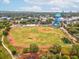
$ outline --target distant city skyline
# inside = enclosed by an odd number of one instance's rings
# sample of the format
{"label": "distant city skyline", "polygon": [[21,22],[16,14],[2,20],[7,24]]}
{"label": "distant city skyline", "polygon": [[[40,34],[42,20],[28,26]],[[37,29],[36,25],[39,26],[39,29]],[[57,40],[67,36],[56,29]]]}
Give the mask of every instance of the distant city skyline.
{"label": "distant city skyline", "polygon": [[62,11],[67,12],[71,12],[69,11],[74,12],[79,12],[79,0],[0,0],[0,11],[25,11],[38,12],[61,12]]}

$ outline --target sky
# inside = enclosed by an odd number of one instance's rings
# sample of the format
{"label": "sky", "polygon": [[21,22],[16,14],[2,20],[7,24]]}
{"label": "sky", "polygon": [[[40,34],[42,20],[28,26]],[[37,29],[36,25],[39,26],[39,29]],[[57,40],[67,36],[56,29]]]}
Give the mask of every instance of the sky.
{"label": "sky", "polygon": [[41,12],[62,12],[60,11],[68,12],[72,11],[73,12],[79,12],[79,0],[0,0],[0,11],[28,11]]}

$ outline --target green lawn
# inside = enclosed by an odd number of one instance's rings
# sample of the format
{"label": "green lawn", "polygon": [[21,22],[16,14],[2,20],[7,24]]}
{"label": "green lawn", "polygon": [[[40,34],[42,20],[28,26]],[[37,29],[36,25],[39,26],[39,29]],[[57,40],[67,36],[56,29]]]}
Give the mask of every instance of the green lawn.
{"label": "green lawn", "polygon": [[[11,57],[8,53],[2,46],[1,44],[0,47],[0,59],[11,59]],[[1,34],[2,32],[0,30],[0,41],[1,39]]]}
{"label": "green lawn", "polygon": [[60,39],[66,36],[64,35],[66,34],[62,33],[64,32],[59,29],[50,27],[16,27],[18,28],[14,27],[16,28],[12,28],[10,32],[12,36],[15,40],[16,41],[16,45],[22,46],[26,46],[32,43],[35,43],[39,45],[51,45],[56,43],[59,44],[64,45],[63,41]]}
{"label": "green lawn", "polygon": [[0,46],[0,59],[11,59],[10,55],[8,53],[4,48]]}

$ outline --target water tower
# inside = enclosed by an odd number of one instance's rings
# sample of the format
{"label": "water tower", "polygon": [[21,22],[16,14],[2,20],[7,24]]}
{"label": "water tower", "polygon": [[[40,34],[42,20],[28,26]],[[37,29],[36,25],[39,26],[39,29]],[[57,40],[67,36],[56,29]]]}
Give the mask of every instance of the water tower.
{"label": "water tower", "polygon": [[62,18],[61,13],[55,13],[54,18],[55,19],[52,23],[53,26],[59,28],[57,27],[61,27]]}

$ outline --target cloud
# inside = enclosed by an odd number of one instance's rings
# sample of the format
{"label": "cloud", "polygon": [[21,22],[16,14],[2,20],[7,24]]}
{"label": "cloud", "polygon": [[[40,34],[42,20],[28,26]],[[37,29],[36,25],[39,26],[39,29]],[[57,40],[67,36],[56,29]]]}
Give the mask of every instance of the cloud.
{"label": "cloud", "polygon": [[[10,7],[15,10],[18,10],[18,11],[37,11],[38,12],[38,11],[44,11],[47,12],[48,11],[48,12],[50,11],[50,12],[54,12],[54,11],[67,11],[68,12],[69,11],[70,12],[70,11],[78,11],[79,12],[79,0],[18,0],[16,1],[16,4],[17,2],[20,3],[16,7],[14,6],[15,3],[14,2],[12,2],[12,5],[9,5]],[[10,4],[11,0],[0,0],[0,3],[4,3],[4,4]],[[11,7],[11,6],[14,6],[14,7]],[[21,1],[23,1],[22,3]],[[14,1],[14,0],[13,0]]]}
{"label": "cloud", "polygon": [[56,7],[55,8],[51,8],[51,11],[56,12],[62,12],[62,10],[60,8]]}
{"label": "cloud", "polygon": [[28,7],[22,7],[18,9],[21,11],[35,11],[39,12],[42,11],[42,8],[38,6],[30,6]]}
{"label": "cloud", "polygon": [[10,2],[10,0],[3,0],[4,3],[9,4]]}
{"label": "cloud", "polygon": [[10,0],[0,0],[1,3],[9,4],[10,2]]}
{"label": "cloud", "polygon": [[41,5],[46,4],[50,4],[48,2],[50,1],[51,3],[51,0],[24,0],[24,2],[27,2],[31,4]]}
{"label": "cloud", "polygon": [[[44,8],[44,6],[50,5],[49,6],[53,6],[50,8],[50,10],[47,11],[79,11],[79,7],[78,7],[79,6],[79,0],[24,0],[24,2],[31,4],[32,5],[42,6]],[[43,5],[44,5],[44,6]]]}

